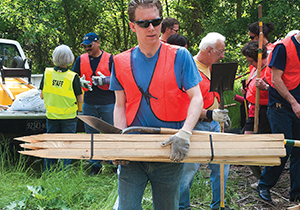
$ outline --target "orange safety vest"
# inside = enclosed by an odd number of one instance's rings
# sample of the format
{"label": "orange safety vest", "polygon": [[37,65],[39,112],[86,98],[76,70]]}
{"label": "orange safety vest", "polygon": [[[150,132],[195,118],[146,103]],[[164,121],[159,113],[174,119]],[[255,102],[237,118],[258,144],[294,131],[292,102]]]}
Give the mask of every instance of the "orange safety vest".
{"label": "orange safety vest", "polygon": [[[140,90],[133,75],[131,63],[131,54],[134,48],[117,55],[114,58],[115,72],[117,80],[119,81],[125,92],[126,98],[126,117],[128,126],[131,125],[137,114],[143,95],[144,95],[153,113],[159,120],[167,122],[181,122],[185,120],[187,116],[187,112],[189,104],[189,98],[186,92],[178,87],[175,75],[174,66],[176,54],[178,47],[177,47],[162,43],[155,69],[147,91],[144,93],[141,92],[146,90]],[[136,69],[140,71],[141,69]]]}
{"label": "orange safety vest", "polygon": [[204,109],[208,109],[210,107],[214,104],[214,98],[217,98],[218,102],[220,102],[220,98],[219,93],[215,92],[210,92],[210,86],[211,82],[207,76],[200,71],[199,71],[202,78],[202,80],[199,84],[200,88],[203,98],[204,105],[203,106]]}
{"label": "orange safety vest", "polygon": [[[283,44],[285,46],[287,55],[286,59],[286,63],[285,70],[282,76],[282,79],[288,90],[292,90],[296,88],[300,83],[300,70],[299,65],[300,67],[300,61],[297,52],[296,48],[290,36],[289,38],[284,39],[275,45],[279,44]],[[271,81],[271,70],[272,70],[269,66],[267,70],[265,76],[268,83],[274,88],[275,88]],[[268,63],[269,63],[272,57],[272,52],[271,52]]]}
{"label": "orange safety vest", "polygon": [[[249,82],[246,95],[246,99],[252,104],[255,104],[256,99],[256,90],[255,81],[257,76],[256,76]],[[268,105],[268,91],[264,91],[260,90],[260,97],[259,104],[262,105]],[[261,79],[264,80],[264,76],[265,74],[266,68],[265,68],[261,70]]]}
{"label": "orange safety vest", "polygon": [[[81,76],[82,78],[83,74],[85,75],[85,79],[90,82],[91,85],[93,83],[92,79],[93,73],[90,63],[88,53],[86,53],[80,56],[80,68]],[[102,51],[102,56],[100,61],[98,65],[94,76],[99,76],[98,73],[99,72],[106,76],[110,76],[111,74],[111,73],[109,69],[109,58],[112,55],[104,51]],[[103,86],[98,86],[100,89],[105,90],[109,90],[109,85],[101,85]],[[83,88],[84,91],[88,91],[88,89],[87,88]]]}

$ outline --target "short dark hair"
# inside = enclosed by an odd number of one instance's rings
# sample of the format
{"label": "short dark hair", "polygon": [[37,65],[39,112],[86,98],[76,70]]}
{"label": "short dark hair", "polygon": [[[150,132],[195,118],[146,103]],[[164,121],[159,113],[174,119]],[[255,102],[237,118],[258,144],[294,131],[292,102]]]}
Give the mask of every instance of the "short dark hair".
{"label": "short dark hair", "polygon": [[168,17],[164,19],[163,20],[162,22],[161,33],[165,33],[165,32],[167,28],[171,28],[175,25],[179,25],[179,21],[177,19],[169,17]]}
{"label": "short dark hair", "polygon": [[[274,24],[271,22],[267,23],[263,23],[263,34],[269,42],[269,36],[268,38],[269,33],[271,33],[274,29]],[[259,36],[260,31],[259,30],[259,22],[255,22],[251,24],[248,28],[249,31],[258,36]]]}
{"label": "short dark hair", "polygon": [[[258,60],[258,56],[259,42],[260,41],[256,40],[245,44],[241,51],[243,55],[251,58],[255,61],[257,62]],[[262,45],[262,59],[263,59],[267,58],[268,54],[267,51],[267,47],[266,49],[265,45]]]}
{"label": "short dark hair", "polygon": [[173,34],[169,36],[166,42],[173,45],[176,45],[184,47],[189,44],[188,40],[185,36],[178,34]]}
{"label": "short dark hair", "polygon": [[131,22],[135,21],[135,12],[136,8],[141,7],[139,8],[144,8],[157,7],[157,8],[159,12],[159,16],[162,17],[162,11],[163,13],[161,2],[158,0],[131,0],[129,4],[128,5],[128,13],[129,19]]}

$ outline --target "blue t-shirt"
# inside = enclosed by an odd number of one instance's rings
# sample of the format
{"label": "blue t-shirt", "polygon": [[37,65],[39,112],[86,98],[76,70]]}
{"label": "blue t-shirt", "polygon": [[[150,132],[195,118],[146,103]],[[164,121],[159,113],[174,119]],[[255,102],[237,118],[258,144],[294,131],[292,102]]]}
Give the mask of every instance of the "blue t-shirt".
{"label": "blue t-shirt", "polygon": [[[283,44],[279,44],[277,45],[276,45],[272,53],[272,57],[270,61],[269,66],[270,68],[274,67],[280,70],[285,71],[287,54],[285,46]],[[269,103],[268,105],[270,106],[276,103],[281,103],[287,106],[291,107],[291,105],[280,95],[276,89],[271,86],[270,85],[269,92]],[[298,85],[295,89],[291,90],[290,91],[290,92],[296,100],[300,103],[300,85]],[[298,57],[300,61],[300,45],[298,41],[296,40],[294,36],[291,38],[296,48]],[[299,68],[299,74],[300,72],[300,66]]]}
{"label": "blue t-shirt", "polygon": [[[93,91],[86,91],[84,95],[84,102],[88,104],[95,105],[104,105],[111,104],[115,103],[115,95],[113,91],[105,90],[100,89],[99,87],[92,84],[92,87]],[[89,56],[90,63],[93,74],[91,75],[98,76],[95,73],[102,56],[102,53],[99,57],[95,57]],[[80,66],[80,57],[78,57],[73,67],[72,71],[76,72],[79,75],[81,75]],[[110,70],[113,62],[113,57],[111,54],[109,62],[109,68]]]}
{"label": "blue t-shirt", "polygon": [[[178,87],[187,90],[199,84],[202,79],[199,73],[193,58],[191,54],[184,48],[180,47],[177,51],[174,66],[176,79]],[[147,90],[151,79],[159,56],[160,48],[153,57],[149,58],[144,55],[137,46],[132,52],[132,66],[134,78],[137,83],[143,90]],[[141,104],[137,114],[131,126],[163,127],[174,128],[178,129],[183,126],[183,122],[178,123],[170,122],[163,122],[156,118],[152,112],[144,97],[142,97]],[[119,83],[115,76],[114,65],[112,71],[110,87],[110,90],[123,90],[123,87]]]}

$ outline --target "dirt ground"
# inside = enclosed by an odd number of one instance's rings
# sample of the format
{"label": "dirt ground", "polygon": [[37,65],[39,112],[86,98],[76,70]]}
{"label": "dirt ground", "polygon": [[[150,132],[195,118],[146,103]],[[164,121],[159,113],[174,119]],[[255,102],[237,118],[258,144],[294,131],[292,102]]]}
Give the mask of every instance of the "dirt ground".
{"label": "dirt ground", "polygon": [[[254,177],[252,172],[249,166],[244,166],[230,165],[230,171],[228,179],[228,184],[233,183],[238,183],[233,187],[238,196],[232,196],[232,203],[239,206],[241,210],[281,210],[286,209],[293,206],[299,205],[299,203],[289,201],[289,192],[290,188],[289,177],[289,164],[287,163],[284,170],[279,179],[277,183],[271,190],[271,195],[273,202],[271,203],[266,202],[259,197],[257,192],[255,188],[251,187],[251,184],[257,183],[258,179]],[[201,170],[208,170],[206,164],[200,164]]]}

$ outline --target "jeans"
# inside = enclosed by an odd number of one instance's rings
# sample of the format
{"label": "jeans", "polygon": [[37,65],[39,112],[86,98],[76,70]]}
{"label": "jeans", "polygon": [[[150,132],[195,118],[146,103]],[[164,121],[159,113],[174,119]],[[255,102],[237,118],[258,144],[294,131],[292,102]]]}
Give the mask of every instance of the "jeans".
{"label": "jeans", "polygon": [[[275,185],[279,178],[286,162],[290,155],[290,183],[291,187],[290,194],[290,199],[292,200],[298,196],[300,196],[300,147],[285,146],[287,155],[281,159],[281,164],[278,166],[266,166],[263,171],[258,186],[262,189],[270,189]],[[267,113],[270,124],[271,125],[272,133],[283,133],[286,139],[300,140],[300,121],[294,113],[291,108],[282,105],[281,108],[274,106],[269,107]]]}
{"label": "jeans", "polygon": [[[199,166],[199,163],[184,163],[183,172],[180,185],[180,194],[179,209],[189,209],[190,203],[190,198],[189,191],[192,185],[193,180]],[[213,209],[219,209],[220,203],[220,165],[218,164],[208,164],[208,165],[211,170],[210,177],[213,197],[211,203],[210,207]],[[203,122],[199,121],[196,125],[194,129],[194,130],[198,130],[216,132],[220,132],[220,127],[219,123],[215,121],[209,122]],[[224,191],[226,188],[226,182],[228,177],[230,165],[225,164],[227,165],[224,165],[224,183],[225,181]]]}
{"label": "jeans", "polygon": [[147,185],[148,181],[150,181],[151,185],[153,201],[153,209],[158,210],[175,210],[179,208],[179,186],[181,178],[182,173],[183,165],[182,163],[170,163],[148,162],[131,162],[127,165],[121,165],[119,168],[120,171],[118,179],[118,185],[119,203],[118,210],[142,210],[141,202],[143,197],[144,191]]}
{"label": "jeans", "polygon": [[190,189],[192,185],[194,177],[197,171],[198,171],[199,163],[184,163],[183,170],[183,172],[180,184],[180,192],[179,209],[182,210],[189,209],[190,207]]}
{"label": "jeans", "polygon": [[[77,123],[77,121],[63,120],[50,120],[46,119],[47,134],[48,133],[76,133]],[[55,164],[56,160],[57,159],[44,158],[44,162],[43,171],[47,170],[45,169],[50,169],[53,164]],[[71,159],[62,159],[63,163],[63,166],[67,166],[71,163]]]}
{"label": "jeans", "polygon": [[[113,116],[114,104],[100,105],[92,105],[87,103],[83,103],[82,114],[85,115],[93,116],[99,118],[112,125],[113,125]],[[86,133],[100,133],[97,130],[84,123]],[[101,165],[100,160],[89,160],[89,161],[92,165],[92,167],[100,168],[102,167],[102,163]]]}
{"label": "jeans", "polygon": [[[114,104],[100,105],[93,105],[85,103],[83,103],[83,108],[82,114],[85,115],[93,116],[99,118],[112,125],[113,125],[113,118]],[[98,133],[100,132],[95,129],[86,124],[84,124],[86,133]]]}

